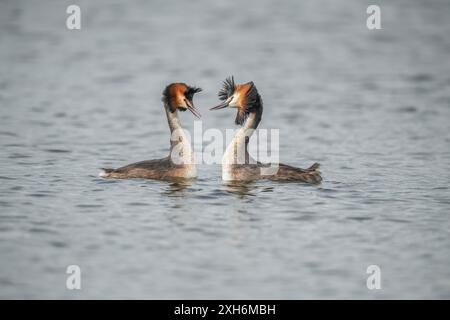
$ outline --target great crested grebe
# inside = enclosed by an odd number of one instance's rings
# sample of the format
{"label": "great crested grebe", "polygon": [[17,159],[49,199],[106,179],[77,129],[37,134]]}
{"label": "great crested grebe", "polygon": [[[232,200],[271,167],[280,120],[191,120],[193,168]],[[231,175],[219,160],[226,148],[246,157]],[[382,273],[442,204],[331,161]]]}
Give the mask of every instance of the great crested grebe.
{"label": "great crested grebe", "polygon": [[278,181],[299,181],[311,183],[319,183],[322,179],[319,170],[318,172],[319,164],[315,163],[307,169],[302,169],[283,164],[278,164],[278,170],[270,171],[270,165],[257,162],[250,157],[248,151],[248,143],[251,135],[258,125],[261,119],[263,111],[263,105],[262,100],[253,82],[249,82],[244,84],[235,84],[232,76],[223,82],[223,88],[219,91],[218,96],[223,102],[210,110],[215,110],[228,107],[237,108],[237,112],[235,123],[241,126],[228,146],[222,159],[222,176],[223,180],[234,181],[248,181],[260,179],[266,179]]}
{"label": "great crested grebe", "polygon": [[194,94],[199,92],[203,89],[189,86],[184,83],[173,83],[164,88],[162,100],[164,106],[171,134],[170,145],[170,154],[165,158],[138,162],[116,169],[104,169],[100,176],[104,178],[115,178],[119,179],[132,178],[143,178],[163,180],[167,179],[186,178],[194,178],[197,176],[194,153],[182,127],[179,119],[177,110],[184,111],[189,110],[197,117],[201,117],[193,103],[193,98]]}

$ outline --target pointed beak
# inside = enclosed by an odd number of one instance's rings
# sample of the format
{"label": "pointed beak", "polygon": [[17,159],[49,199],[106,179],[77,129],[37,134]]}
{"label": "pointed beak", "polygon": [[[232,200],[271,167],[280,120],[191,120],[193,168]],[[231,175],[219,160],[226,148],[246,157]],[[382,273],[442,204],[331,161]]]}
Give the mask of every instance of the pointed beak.
{"label": "pointed beak", "polygon": [[195,107],[192,102],[187,99],[185,99],[185,100],[187,107],[194,115],[195,116],[198,118],[202,117],[201,116],[197,109]]}
{"label": "pointed beak", "polygon": [[210,110],[216,110],[225,108],[229,106],[230,100],[231,99],[228,99],[226,100],[217,106],[210,108]]}

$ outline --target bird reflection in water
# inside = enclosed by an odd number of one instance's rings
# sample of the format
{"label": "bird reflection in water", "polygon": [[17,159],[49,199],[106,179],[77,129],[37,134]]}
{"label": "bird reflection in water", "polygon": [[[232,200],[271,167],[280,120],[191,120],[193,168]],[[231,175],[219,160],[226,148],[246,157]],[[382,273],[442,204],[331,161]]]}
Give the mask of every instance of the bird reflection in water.
{"label": "bird reflection in water", "polygon": [[249,196],[256,196],[255,192],[259,189],[258,185],[254,182],[236,181],[227,181],[224,185],[225,191],[232,194],[236,195],[239,199],[243,199]]}
{"label": "bird reflection in water", "polygon": [[167,186],[164,191],[163,194],[170,197],[182,197],[186,195],[186,190],[194,184],[195,180],[196,179],[173,179],[169,181]]}

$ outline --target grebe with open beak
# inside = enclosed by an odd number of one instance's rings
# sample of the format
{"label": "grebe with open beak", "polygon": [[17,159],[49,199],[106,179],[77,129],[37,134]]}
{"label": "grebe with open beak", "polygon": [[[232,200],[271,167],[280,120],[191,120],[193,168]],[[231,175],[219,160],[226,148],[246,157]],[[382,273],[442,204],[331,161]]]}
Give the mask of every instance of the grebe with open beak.
{"label": "grebe with open beak", "polygon": [[[218,96],[223,102],[210,110],[215,110],[229,107],[237,109],[237,113],[235,123],[241,126],[226,150],[222,159],[222,176],[223,180],[234,181],[248,181],[260,179],[266,179],[278,181],[300,181],[310,183],[319,183],[322,179],[318,170],[320,164],[316,163],[307,169],[302,169],[283,164],[278,164],[278,170],[272,171],[263,170],[269,167],[269,165],[257,162],[251,158],[248,152],[248,143],[251,135],[258,125],[261,120],[263,109],[263,105],[262,100],[253,82],[249,82],[244,84],[235,84],[233,77],[226,79],[223,84],[223,88],[219,91]],[[245,158],[241,157],[243,153]]]}
{"label": "grebe with open beak", "polygon": [[116,169],[104,169],[100,176],[104,178],[114,178],[118,179],[135,178],[143,178],[163,180],[181,178],[194,178],[197,176],[194,153],[184,131],[182,129],[177,110],[183,111],[190,110],[198,119],[200,115],[193,103],[193,98],[194,94],[200,92],[201,88],[192,87],[182,83],[172,83],[165,88],[162,99],[164,106],[171,134],[171,139],[170,154],[165,158],[138,162]]}

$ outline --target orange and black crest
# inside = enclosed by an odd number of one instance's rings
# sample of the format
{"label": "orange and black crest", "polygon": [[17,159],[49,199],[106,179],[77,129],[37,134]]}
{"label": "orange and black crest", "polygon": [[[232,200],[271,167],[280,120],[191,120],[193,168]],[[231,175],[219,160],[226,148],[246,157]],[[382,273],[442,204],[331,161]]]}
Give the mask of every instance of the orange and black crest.
{"label": "orange and black crest", "polygon": [[241,126],[245,121],[247,117],[250,112],[255,112],[261,116],[263,107],[262,100],[260,96],[256,87],[252,81],[247,83],[239,86],[238,90],[242,90],[243,92],[240,105],[236,116],[235,123]]}
{"label": "orange and black crest", "polygon": [[184,83],[174,83],[167,85],[163,92],[162,99],[163,103],[169,106],[171,113],[175,111],[177,107],[184,104],[183,99],[185,98],[192,102],[194,94],[202,91],[202,89],[197,87],[191,87]]}

